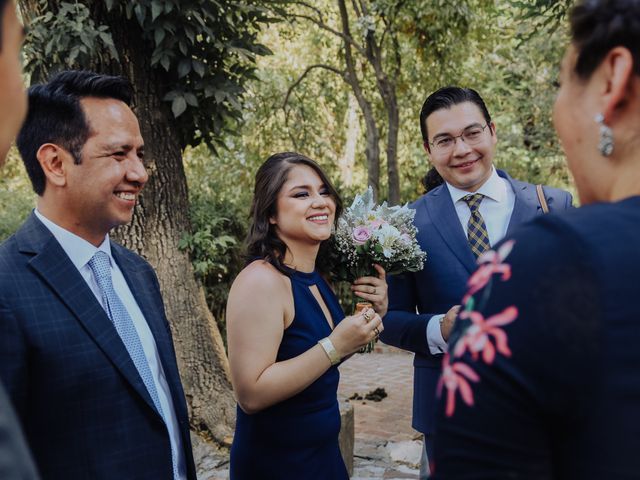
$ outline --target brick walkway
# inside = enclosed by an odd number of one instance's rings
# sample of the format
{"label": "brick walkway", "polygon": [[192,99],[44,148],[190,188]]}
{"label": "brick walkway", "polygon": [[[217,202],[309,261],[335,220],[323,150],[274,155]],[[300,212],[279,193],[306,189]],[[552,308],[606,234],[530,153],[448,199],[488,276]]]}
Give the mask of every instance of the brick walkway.
{"label": "brick walkway", "polygon": [[354,407],[355,430],[354,465],[352,480],[405,479],[417,479],[420,456],[422,446],[419,433],[411,428],[413,367],[412,365],[413,355],[398,349],[380,344],[373,353],[354,356],[340,367],[341,377],[338,395],[340,400],[346,400],[356,392],[363,397],[377,388],[384,388],[388,396],[378,402],[363,400],[349,400]]}
{"label": "brick walkway", "polygon": [[[354,408],[355,431],[354,460],[354,473],[351,480],[395,480],[418,479],[418,465],[422,448],[419,434],[411,428],[412,388],[413,369],[412,365],[413,355],[379,343],[374,352],[370,354],[355,355],[340,367],[341,377],[338,397],[342,402],[356,393],[363,396],[377,388],[384,388],[388,396],[378,402],[366,400],[349,400]],[[199,480],[228,480],[228,451],[212,452],[196,440],[194,447],[194,454],[197,463]]]}

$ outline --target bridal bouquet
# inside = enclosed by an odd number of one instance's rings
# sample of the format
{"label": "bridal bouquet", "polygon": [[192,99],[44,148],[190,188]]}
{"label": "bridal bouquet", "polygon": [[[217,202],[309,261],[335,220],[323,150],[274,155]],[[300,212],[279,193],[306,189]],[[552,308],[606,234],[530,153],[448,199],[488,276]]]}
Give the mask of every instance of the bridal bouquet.
{"label": "bridal bouquet", "polygon": [[422,269],[426,256],[416,241],[417,230],[413,224],[415,211],[407,206],[387,206],[386,201],[379,206],[374,203],[372,190],[370,186],[363,195],[357,195],[351,206],[346,209],[338,221],[334,239],[334,252],[335,262],[334,273],[337,279],[352,282],[358,277],[377,274],[373,266],[374,262],[381,265],[388,274],[396,274],[409,271],[414,272]]}
{"label": "bridal bouquet", "polygon": [[[336,279],[351,282],[362,276],[378,276],[373,266],[374,262],[381,265],[388,274],[396,274],[408,271],[418,271],[422,269],[426,256],[416,241],[417,230],[413,224],[415,211],[406,205],[389,207],[385,202],[380,205],[375,204],[371,187],[362,195],[357,195],[351,206],[346,208],[338,221],[332,247],[333,272]],[[370,353],[374,349],[375,339],[361,349],[359,353]],[[356,298],[353,303],[356,314],[359,309],[372,305],[368,303],[358,303]]]}

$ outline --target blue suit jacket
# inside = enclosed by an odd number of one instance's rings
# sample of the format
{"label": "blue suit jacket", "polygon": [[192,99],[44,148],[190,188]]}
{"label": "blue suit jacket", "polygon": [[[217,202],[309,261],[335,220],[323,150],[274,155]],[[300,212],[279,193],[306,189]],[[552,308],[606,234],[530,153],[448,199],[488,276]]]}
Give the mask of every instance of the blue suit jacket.
{"label": "blue suit jacket", "polygon": [[[477,266],[447,187],[443,184],[424,195],[410,206],[416,210],[414,222],[418,230],[417,239],[423,250],[428,253],[423,271],[388,277],[389,289],[389,310],[384,319],[384,330],[380,337],[385,343],[415,352],[414,371],[413,428],[425,434],[433,433],[436,404],[436,388],[440,373],[442,354],[434,355],[430,353],[426,337],[426,329],[428,322],[433,315],[446,313],[453,305],[459,304],[466,291],[466,282]],[[511,232],[514,227],[527,221],[542,213],[534,185],[515,180],[499,169],[498,174],[510,183],[515,194],[515,202],[507,233]],[[565,210],[571,206],[572,199],[570,193],[554,188],[543,187],[550,211]]]}
{"label": "blue suit jacket", "polygon": [[[154,405],[124,345],[110,320],[81,275],[47,228],[32,214],[21,228],[0,247],[0,375],[22,421],[26,436],[43,479],[88,479],[97,480],[130,479],[167,480],[172,478],[170,441],[164,422]],[[196,479],[191,447],[187,409],[176,362],[169,326],[165,315],[157,279],[151,267],[140,257],[116,244],[112,244],[112,253],[145,317],[153,334],[176,411],[186,458],[188,479]]]}

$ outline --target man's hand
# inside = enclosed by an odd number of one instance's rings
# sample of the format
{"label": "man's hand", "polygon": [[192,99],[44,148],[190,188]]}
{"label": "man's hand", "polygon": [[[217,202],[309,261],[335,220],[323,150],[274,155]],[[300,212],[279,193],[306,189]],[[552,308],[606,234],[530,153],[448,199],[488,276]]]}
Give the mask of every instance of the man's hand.
{"label": "man's hand", "polygon": [[455,305],[446,313],[441,322],[440,327],[442,336],[445,341],[448,341],[449,336],[453,327],[455,320],[461,307],[460,305]]}

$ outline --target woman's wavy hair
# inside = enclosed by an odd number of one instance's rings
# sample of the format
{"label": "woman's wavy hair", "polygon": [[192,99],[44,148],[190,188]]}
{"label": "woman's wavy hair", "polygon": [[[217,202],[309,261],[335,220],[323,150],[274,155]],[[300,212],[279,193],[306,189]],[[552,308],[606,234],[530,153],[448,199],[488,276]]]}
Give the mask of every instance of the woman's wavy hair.
{"label": "woman's wavy hair", "polygon": [[254,194],[250,212],[251,222],[246,240],[247,262],[260,258],[266,260],[282,273],[288,274],[283,262],[287,247],[285,243],[277,236],[275,226],[269,222],[277,213],[277,201],[280,191],[287,180],[290,170],[297,165],[308,166],[316,172],[328,190],[336,205],[335,214],[335,223],[339,217],[343,207],[341,198],[327,176],[316,162],[301,154],[294,152],[283,152],[272,155],[264,162],[256,173],[255,180]]}
{"label": "woman's wavy hair", "polygon": [[587,79],[596,69],[610,50],[617,46],[623,46],[632,53],[634,65],[634,73],[640,76],[640,0],[582,0],[571,10],[570,19],[572,42],[578,54],[575,66],[575,72],[580,78]]}

